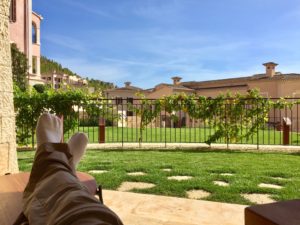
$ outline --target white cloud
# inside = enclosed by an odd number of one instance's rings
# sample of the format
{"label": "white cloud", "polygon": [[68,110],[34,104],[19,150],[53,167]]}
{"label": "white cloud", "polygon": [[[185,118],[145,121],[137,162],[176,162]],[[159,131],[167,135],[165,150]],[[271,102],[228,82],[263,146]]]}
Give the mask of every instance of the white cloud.
{"label": "white cloud", "polygon": [[81,1],[69,0],[62,0],[62,1],[70,6],[71,6],[80,10],[82,10],[86,12],[94,14],[102,17],[106,17],[111,18],[111,15],[107,12],[102,10],[98,7],[94,5],[93,5],[88,1],[83,1],[83,4]]}
{"label": "white cloud", "polygon": [[85,49],[83,42],[77,39],[63,35],[57,34],[47,34],[42,36],[43,40],[50,42],[53,44],[66,48],[73,50],[82,52],[86,50]]}

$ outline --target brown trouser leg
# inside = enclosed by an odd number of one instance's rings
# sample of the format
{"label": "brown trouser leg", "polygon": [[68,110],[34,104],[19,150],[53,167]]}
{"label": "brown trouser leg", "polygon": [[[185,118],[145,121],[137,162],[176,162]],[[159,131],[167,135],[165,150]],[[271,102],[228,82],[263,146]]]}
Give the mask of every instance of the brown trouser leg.
{"label": "brown trouser leg", "polygon": [[30,225],[53,225],[69,225],[73,224],[88,225],[105,225],[109,224],[118,225],[122,223],[118,216],[108,208],[100,203],[95,197],[91,195],[85,186],[80,183],[75,174],[72,158],[67,144],[46,143],[39,147],[36,154],[29,182],[24,192],[23,202],[24,204],[24,214],[28,219]]}

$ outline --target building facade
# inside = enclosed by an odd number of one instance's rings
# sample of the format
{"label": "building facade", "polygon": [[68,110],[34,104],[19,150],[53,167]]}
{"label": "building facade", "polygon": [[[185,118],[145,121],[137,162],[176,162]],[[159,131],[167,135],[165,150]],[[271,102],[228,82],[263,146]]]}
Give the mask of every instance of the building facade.
{"label": "building facade", "polygon": [[[257,74],[250,76],[216,80],[206,81],[195,81],[181,82],[181,77],[172,77],[173,82],[171,84],[161,83],[152,88],[144,90],[136,87],[128,89],[127,87],[109,90],[107,97],[114,98],[121,98],[126,99],[129,95],[134,97],[137,92],[142,92],[148,99],[157,99],[175,94],[184,93],[188,95],[194,94],[213,98],[221,94],[225,94],[229,92],[235,94],[235,93],[246,94],[249,90],[254,89],[259,90],[262,96],[268,98],[276,98],[285,97],[300,98],[300,74],[296,73],[291,73],[287,74],[275,71],[278,64],[272,62],[262,64],[265,68],[265,73]],[[297,108],[285,112],[282,110],[271,111],[269,114],[269,122],[273,124],[281,123],[283,117],[288,117],[292,120],[293,130],[300,130],[300,122],[298,118]],[[167,118],[161,118],[161,120],[166,126],[171,127],[182,126],[180,125],[188,126],[192,123],[194,124],[184,112],[176,112],[181,113],[180,117],[185,118],[177,124],[173,124],[170,122],[169,115],[164,116]]]}
{"label": "building facade", "polygon": [[25,54],[28,60],[29,71],[29,77],[28,77],[30,85],[39,84],[43,84],[43,81],[41,77],[40,61],[41,55],[41,45],[40,38],[41,34],[40,30],[42,18],[42,16],[32,11],[32,0],[11,0],[10,10],[9,25],[10,39],[11,43],[15,43],[21,52]]}
{"label": "building facade", "polygon": [[77,87],[83,87],[87,85],[88,83],[86,79],[75,76],[71,76],[66,74],[58,73],[55,71],[51,74],[45,74],[41,75],[44,83],[49,85],[53,88],[56,89],[63,88],[68,86]]}

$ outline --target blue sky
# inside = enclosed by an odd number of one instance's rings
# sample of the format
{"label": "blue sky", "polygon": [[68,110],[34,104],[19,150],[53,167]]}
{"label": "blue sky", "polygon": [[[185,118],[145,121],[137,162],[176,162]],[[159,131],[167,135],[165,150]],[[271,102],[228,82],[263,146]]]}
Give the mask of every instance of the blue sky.
{"label": "blue sky", "polygon": [[131,81],[133,85],[148,88],[162,82],[170,83],[170,76],[181,76],[184,81],[196,81],[245,76],[265,72],[262,63],[269,61],[279,63],[278,70],[282,72],[300,72],[300,0],[109,0],[59,0],[43,1],[33,0],[33,9],[44,17],[41,30],[42,54],[59,62],[79,74],[85,76],[115,83],[121,87],[125,81]]}

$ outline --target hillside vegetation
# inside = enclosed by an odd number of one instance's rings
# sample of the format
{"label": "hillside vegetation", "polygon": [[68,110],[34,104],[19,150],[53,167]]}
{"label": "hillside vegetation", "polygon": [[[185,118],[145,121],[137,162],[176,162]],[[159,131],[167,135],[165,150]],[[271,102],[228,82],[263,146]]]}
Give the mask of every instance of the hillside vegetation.
{"label": "hillside vegetation", "polygon": [[[82,77],[76,73],[72,71],[68,68],[63,67],[61,64],[44,56],[42,56],[41,59],[41,73],[44,74],[50,74],[56,71],[56,73],[62,73],[72,76]],[[114,87],[114,84],[112,83],[107,82],[99,80],[87,78],[89,86],[90,87],[94,87],[95,91],[100,91]]]}

